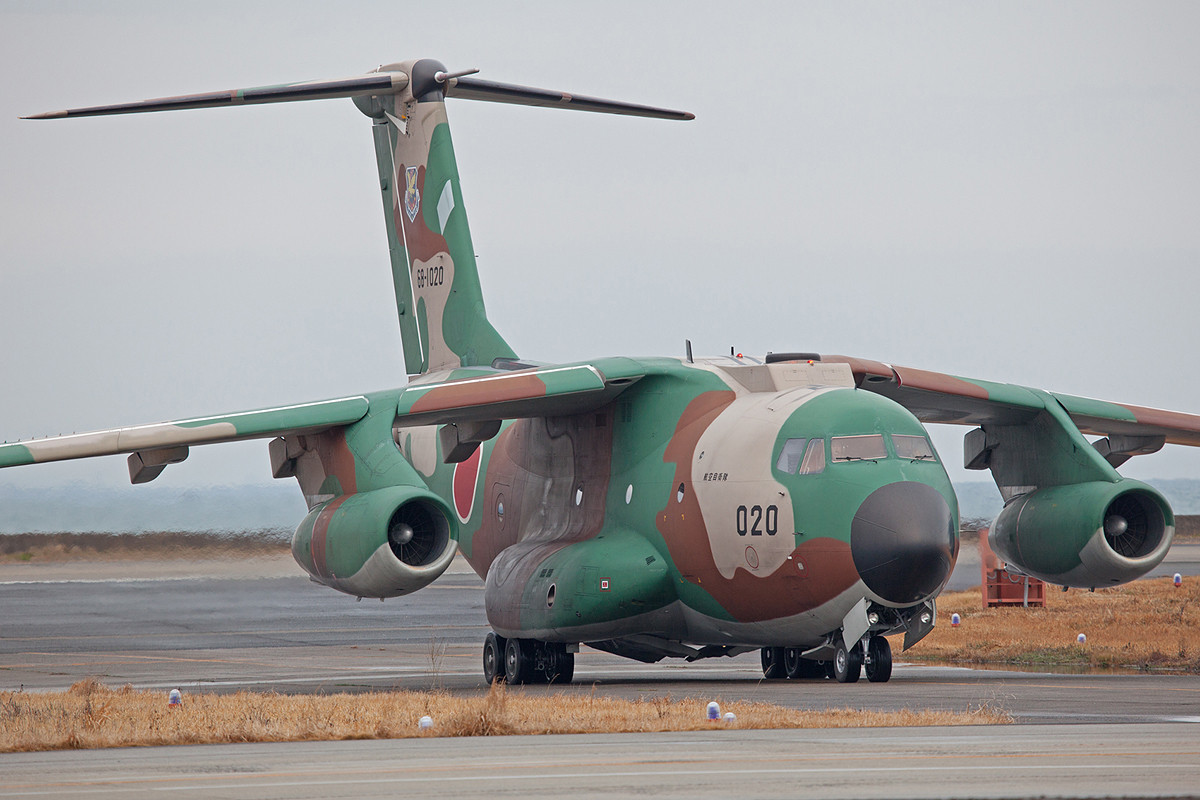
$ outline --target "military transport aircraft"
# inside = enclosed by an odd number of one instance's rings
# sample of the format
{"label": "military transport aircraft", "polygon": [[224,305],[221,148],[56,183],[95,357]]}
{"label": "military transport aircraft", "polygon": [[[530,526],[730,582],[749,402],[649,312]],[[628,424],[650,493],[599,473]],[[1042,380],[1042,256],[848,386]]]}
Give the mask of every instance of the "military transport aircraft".
{"label": "military transport aircraft", "polygon": [[959,550],[957,499],[922,422],[972,425],[964,440],[967,467],[990,470],[1007,504],[992,527],[992,547],[1014,568],[1062,586],[1103,587],[1134,580],[1162,561],[1174,534],[1174,515],[1161,493],[1114,470],[1133,455],[1154,452],[1168,442],[1200,447],[1200,416],[1112,403],[840,356],[780,352],[760,358],[614,358],[551,365],[522,360],[493,327],[485,311],[445,109],[447,97],[679,120],[693,118],[683,112],[486,81],[425,58],[384,66],[365,76],[177,97],[40,114],[43,119],[347,97],[371,120],[408,384],[394,390],[222,415],[0,445],[0,467],[126,453],[132,483],[145,483],[188,456],[190,446],[254,438],[268,439],[273,476],[296,478],[310,509],[292,538],[293,557],[316,581],[353,596],[387,598],[418,591],[443,574],[458,550],[484,580],[489,633],[483,645],[483,676],[514,683],[570,681],[580,643],[645,662],[735,655],[759,649],[766,678],[836,677],[841,682],[889,680],[892,658],[887,635],[902,634],[906,650],[935,626],[935,598],[949,577]]}

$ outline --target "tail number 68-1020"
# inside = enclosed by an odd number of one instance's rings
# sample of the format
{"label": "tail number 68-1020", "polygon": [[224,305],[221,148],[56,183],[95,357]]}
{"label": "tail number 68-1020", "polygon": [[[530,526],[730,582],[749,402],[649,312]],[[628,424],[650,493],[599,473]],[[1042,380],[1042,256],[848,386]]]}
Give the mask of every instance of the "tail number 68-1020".
{"label": "tail number 68-1020", "polygon": [[736,511],[736,528],[739,536],[760,536],[764,534],[774,536],[778,531],[778,509],[776,505],[769,505],[765,507],[758,505],[749,506],[739,505]]}

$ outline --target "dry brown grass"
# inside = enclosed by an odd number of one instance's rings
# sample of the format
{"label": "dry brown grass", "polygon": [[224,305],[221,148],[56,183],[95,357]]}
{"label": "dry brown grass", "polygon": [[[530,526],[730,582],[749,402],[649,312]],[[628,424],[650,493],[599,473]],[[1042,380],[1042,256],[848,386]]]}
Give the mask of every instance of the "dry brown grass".
{"label": "dry brown grass", "polygon": [[[680,731],[732,727],[752,729],[1002,724],[1013,721],[1006,713],[987,706],[967,712],[926,711],[866,712],[847,709],[806,712],[763,703],[733,702],[721,708],[737,715],[736,723],[711,723],[705,719],[706,701],[658,699],[630,701],[584,693],[530,694],[498,685],[482,696],[453,695],[443,692],[381,692],[361,694],[288,695],[241,692],[231,695],[187,694],[178,708],[168,707],[166,693],[107,688],[91,678],[58,693],[0,692],[0,752],[184,744],[568,733]],[[430,730],[420,730],[417,721],[426,714],[435,720]]]}
{"label": "dry brown grass", "polygon": [[176,532],[167,531],[136,534],[83,533],[16,534],[0,536],[0,563],[43,563],[73,561],[158,560],[180,559],[193,560],[248,557],[285,554],[290,552],[290,535],[274,531],[255,531],[238,533]]}
{"label": "dry brown grass", "polygon": [[[941,595],[938,600],[938,628],[903,657],[917,660],[1042,667],[1127,668],[1146,670],[1176,670],[1200,675],[1200,579],[1190,578],[1178,589],[1167,578],[1158,578],[1094,592],[1075,590],[1065,593],[1047,585],[1047,606],[1039,609],[1017,607],[982,609],[980,589]],[[950,627],[950,615],[959,612],[962,622],[958,628]],[[1086,644],[1075,643],[1079,632],[1087,636]]]}

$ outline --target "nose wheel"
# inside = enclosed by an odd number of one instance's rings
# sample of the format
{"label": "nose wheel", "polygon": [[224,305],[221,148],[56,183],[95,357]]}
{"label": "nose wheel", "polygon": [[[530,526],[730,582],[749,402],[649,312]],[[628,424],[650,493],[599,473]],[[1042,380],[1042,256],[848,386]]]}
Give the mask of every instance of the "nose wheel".
{"label": "nose wheel", "polygon": [[869,682],[886,682],[890,679],[892,668],[892,655],[890,645],[887,639],[882,636],[872,636],[868,641],[865,660],[865,672]]}
{"label": "nose wheel", "polygon": [[863,651],[861,642],[855,642],[854,647],[848,648],[843,644],[838,644],[833,661],[834,677],[839,683],[853,683],[859,680],[863,663]]}

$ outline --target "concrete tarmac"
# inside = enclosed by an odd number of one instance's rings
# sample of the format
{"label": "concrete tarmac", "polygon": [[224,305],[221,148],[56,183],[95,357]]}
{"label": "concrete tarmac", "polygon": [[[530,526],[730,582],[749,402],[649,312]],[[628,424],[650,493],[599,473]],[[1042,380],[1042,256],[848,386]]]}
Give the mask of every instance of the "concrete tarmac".
{"label": "concrete tarmac", "polygon": [[[757,700],[803,709],[999,708],[1014,716],[1017,726],[918,730],[716,731],[685,734],[449,739],[160,748],[0,755],[0,797],[134,796],[167,791],[189,797],[371,797],[469,791],[536,797],[653,794],[663,796],[848,797],[1185,796],[1200,793],[1200,676],[1128,674],[1057,674],[934,667],[898,662],[890,683],[842,685],[832,681],[763,682],[757,656],[642,665],[586,648],[577,656],[576,683],[569,687],[523,687],[524,692],[593,692],[629,698],[668,696],[706,701]],[[461,564],[426,590],[382,603],[346,597],[312,582],[279,559],[226,565],[196,564],[162,573],[155,564],[17,566],[0,568],[0,690],[62,689],[89,675],[114,686],[220,692],[248,688],[289,692],[440,688],[455,692],[483,692],[480,649],[486,632],[481,581]],[[1190,574],[1199,553],[1173,549],[1176,560],[1162,569]]]}
{"label": "concrete tarmac", "polygon": [[185,798],[374,798],[464,796],[540,798],[607,798],[639,796],[670,798],[847,798],[1192,797],[1200,786],[1200,725],[1110,725],[957,727],[953,728],[740,731],[728,729],[682,733],[510,737],[194,746],[0,755],[0,797],[127,798],[171,796]]}

